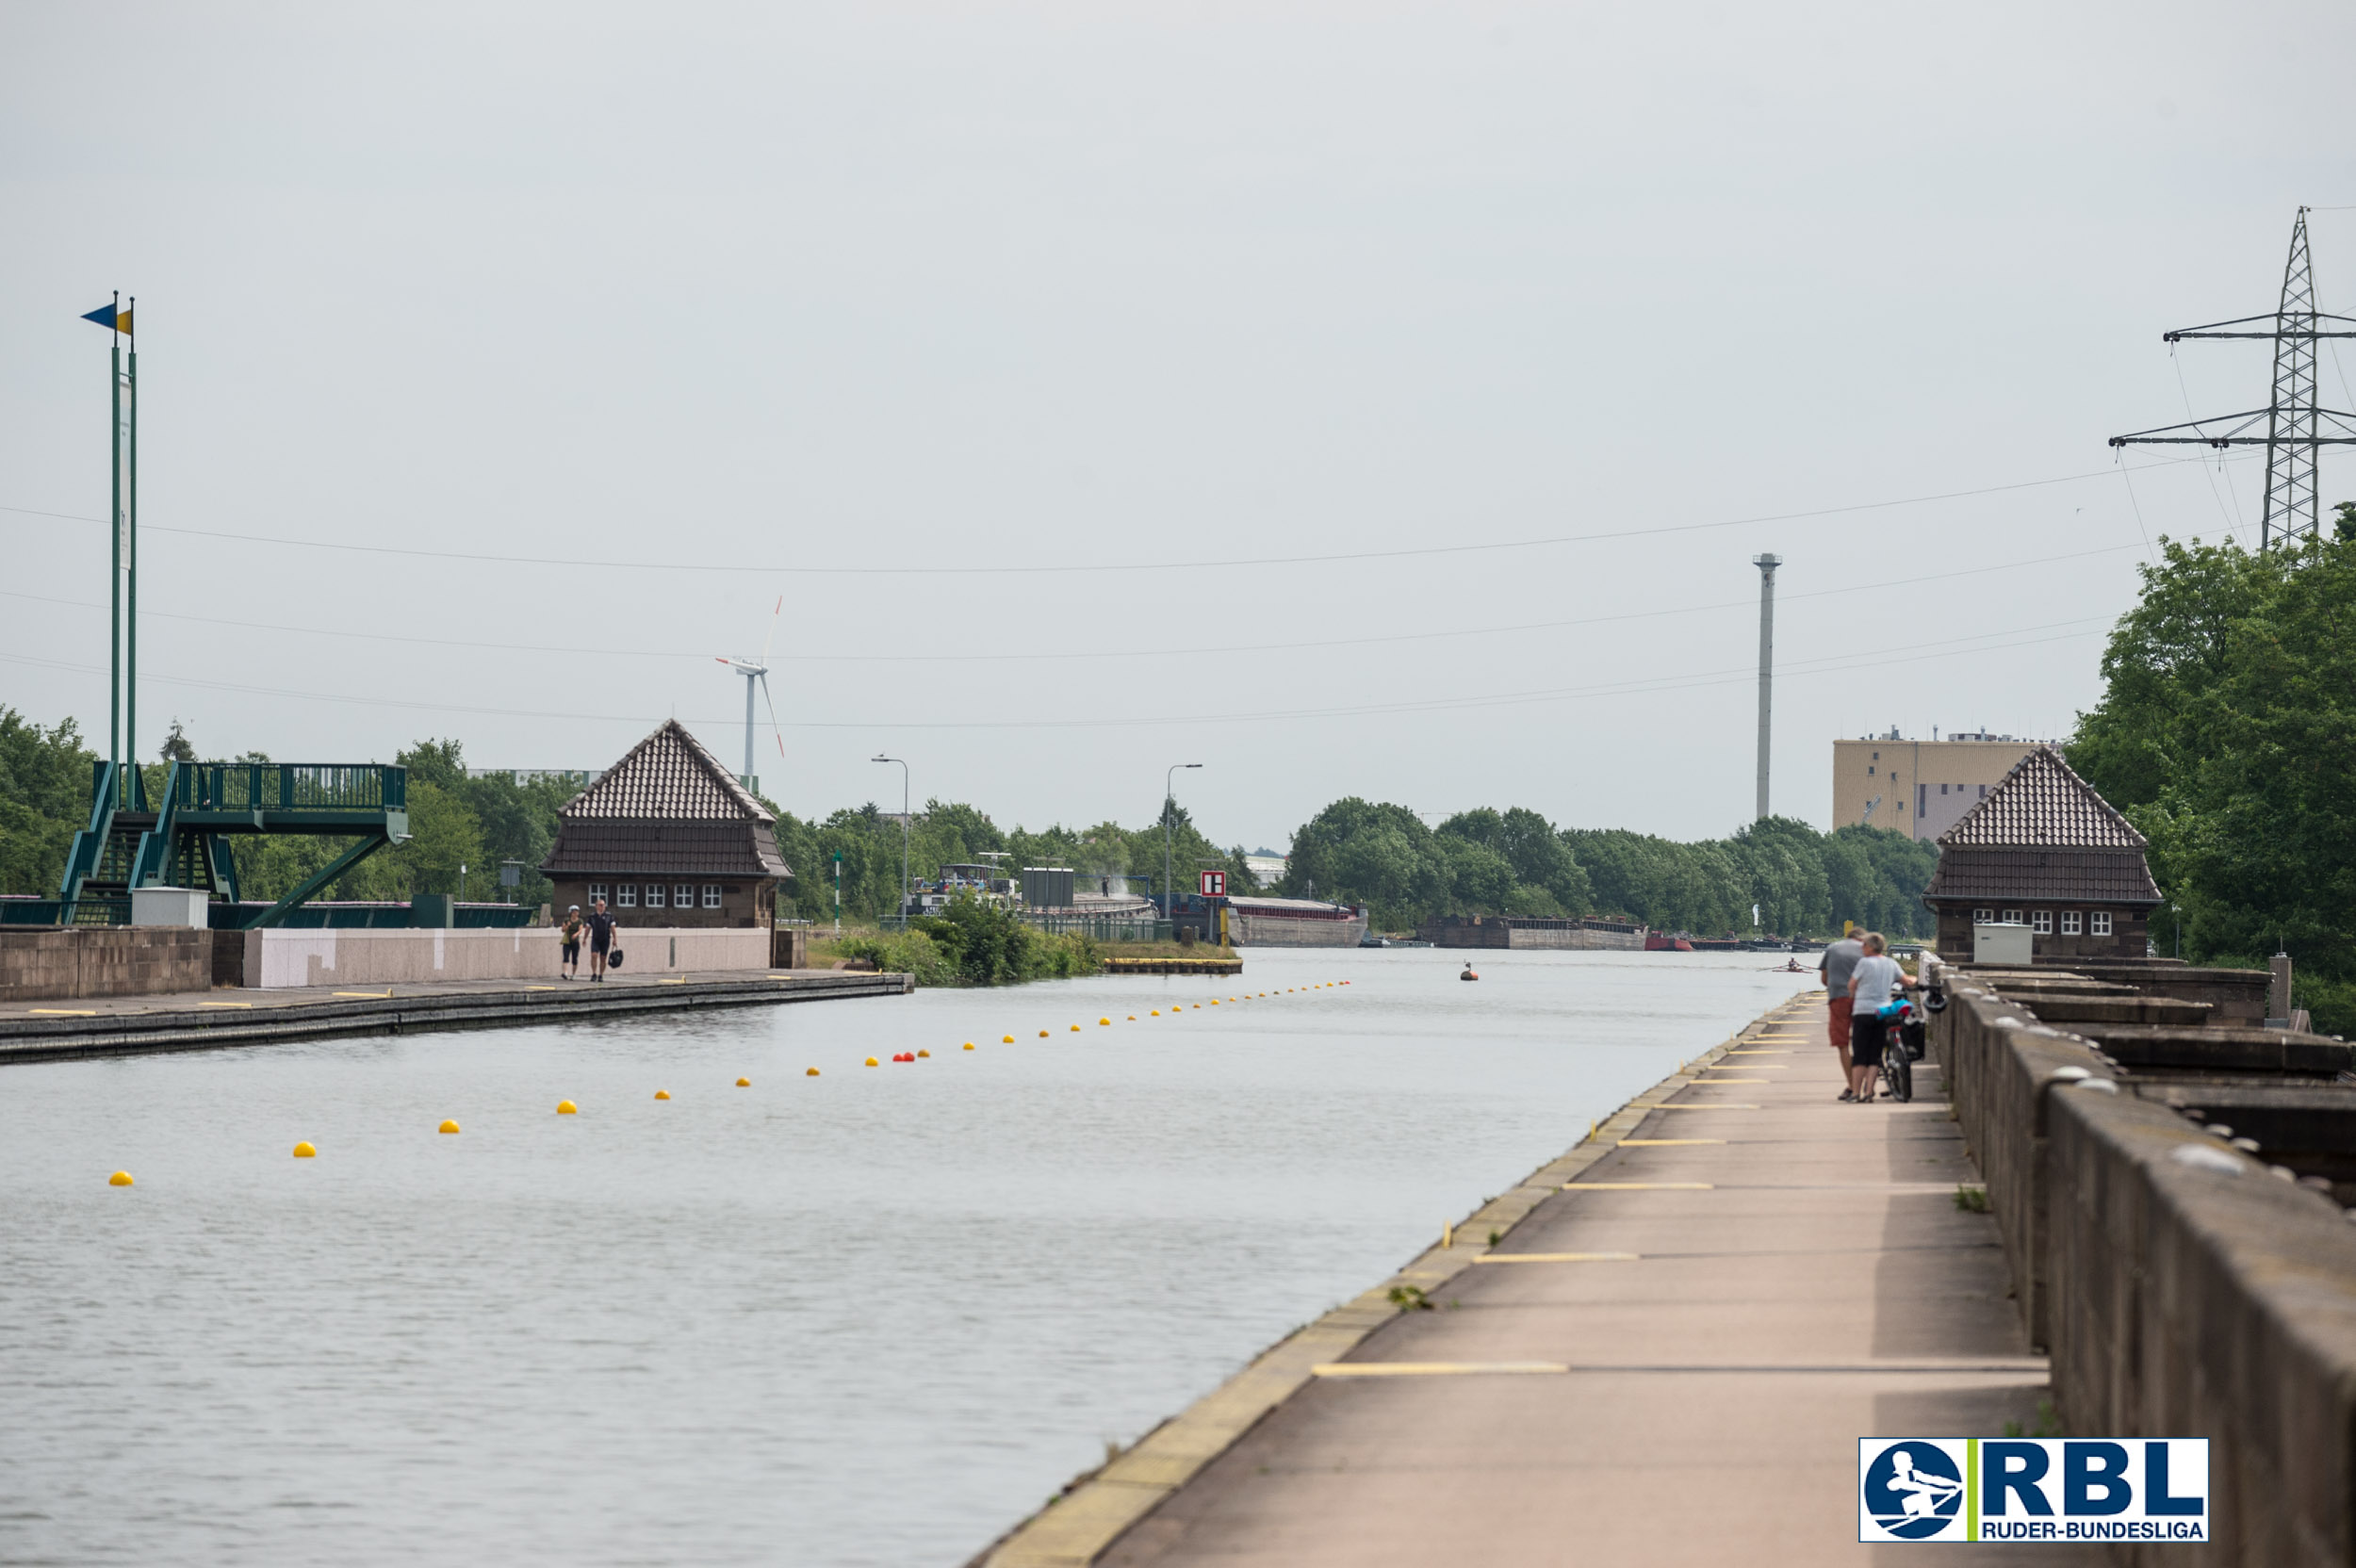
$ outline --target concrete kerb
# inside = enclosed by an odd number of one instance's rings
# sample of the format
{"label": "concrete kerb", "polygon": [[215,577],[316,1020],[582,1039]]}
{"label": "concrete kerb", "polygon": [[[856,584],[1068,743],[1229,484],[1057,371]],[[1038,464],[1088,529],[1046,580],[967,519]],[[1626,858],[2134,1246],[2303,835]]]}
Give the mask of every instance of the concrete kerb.
{"label": "concrete kerb", "polygon": [[1314,1379],[1313,1367],[1343,1360],[1399,1312],[1390,1292],[1411,1286],[1430,1295],[1474,1266],[1493,1230],[1502,1241],[1528,1216],[1657,1116],[1659,1102],[1693,1084],[1696,1073],[1824,994],[1808,991],[1771,1010],[1600,1119],[1581,1141],[1450,1228],[1459,1244],[1431,1247],[1394,1275],[1283,1339],[1203,1398],[1164,1422],[1099,1470],[1076,1478],[1056,1500],[970,1560],[969,1568],[1068,1568],[1091,1563],[1176,1491]]}

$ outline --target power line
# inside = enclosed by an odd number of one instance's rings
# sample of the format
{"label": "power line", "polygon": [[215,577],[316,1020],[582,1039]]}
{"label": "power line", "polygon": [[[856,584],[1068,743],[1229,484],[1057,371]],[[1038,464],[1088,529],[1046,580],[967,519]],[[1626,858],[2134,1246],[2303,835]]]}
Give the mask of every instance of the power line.
{"label": "power line", "polygon": [[[1212,647],[1193,644],[1182,648],[1128,649],[1120,647],[1040,653],[856,654],[820,653],[775,655],[772,662],[805,663],[968,663],[989,662],[1041,662],[1268,653],[1451,639],[1561,629],[1748,607],[1750,600],[1690,604],[1588,617],[1464,629]],[[340,628],[299,627],[147,609],[141,617],[291,634],[505,652],[704,661],[713,657],[708,650],[623,649],[381,633]],[[1788,600],[1843,596],[2089,558],[2149,546],[2118,545],[2062,554],[1780,596]],[[1,589],[0,596],[94,611],[106,609],[106,604]]]}
{"label": "power line", "polygon": [[[483,564],[630,571],[823,576],[985,576],[1177,571],[1333,564],[1519,550],[1616,539],[1664,536],[1763,524],[1848,515],[1865,512],[2006,493],[2110,477],[2107,470],[1862,503],[1704,522],[1632,528],[1506,541],[1301,555],[1137,563],[1055,564],[979,566],[887,565],[833,566],[570,559],[441,550],[144,525],[141,532],[299,548]],[[0,512],[103,524],[106,519],[0,505]]]}
{"label": "power line", "polygon": [[[1686,676],[1648,677],[1585,686],[1413,699],[1355,705],[1232,713],[1042,720],[903,721],[790,721],[780,727],[812,730],[908,730],[1084,729],[1291,721],[1523,705],[1592,696],[1661,694],[1755,678],[1756,670],[1747,665],[1732,671],[1696,672]],[[167,676],[150,676],[148,681],[169,685],[374,708],[597,723],[632,723],[628,715],[559,711],[366,697]],[[1926,651],[1876,662],[1882,665],[1952,657],[1959,646],[2060,628],[2108,625],[2115,617],[2098,615],[1916,645]],[[1855,655],[1844,652],[1790,663],[1778,671],[1797,677],[1855,672]],[[97,667],[35,657],[0,654],[0,662],[86,674],[105,673]],[[2023,647],[2099,634],[2099,628],[2013,643]],[[695,717],[684,722],[723,727],[739,722],[734,718]]]}

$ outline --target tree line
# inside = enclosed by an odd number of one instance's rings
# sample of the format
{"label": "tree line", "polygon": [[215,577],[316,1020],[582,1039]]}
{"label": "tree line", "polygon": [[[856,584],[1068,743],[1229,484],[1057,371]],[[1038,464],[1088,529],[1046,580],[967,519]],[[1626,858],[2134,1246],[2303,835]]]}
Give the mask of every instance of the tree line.
{"label": "tree line", "polygon": [[1683,842],[1620,829],[1561,828],[1525,808],[1464,811],[1431,828],[1408,808],[1351,797],[1332,804],[1296,832],[1283,894],[1366,904],[1375,929],[1402,932],[1436,916],[1462,914],[1614,918],[1699,935],[1824,935],[1850,920],[1898,936],[1927,936],[1936,924],[1919,898],[1937,864],[1938,849],[1898,832],[1858,825],[1824,833],[1794,818],[1768,817],[1725,839]]}
{"label": "tree line", "polygon": [[[1848,919],[1903,935],[1926,935],[1930,920],[1918,902],[1937,852],[1891,831],[1854,826],[1824,835],[1795,820],[1771,817],[1725,839],[1687,843],[1620,830],[1561,829],[1529,808],[1466,810],[1432,829],[1410,809],[1350,797],[1327,807],[1294,835],[1290,871],[1276,892],[1371,905],[1378,929],[1404,930],[1442,914],[1614,915],[1667,930],[1824,934]],[[409,841],[374,855],[335,880],[322,898],[401,901],[422,892],[459,894],[473,900],[536,906],[552,896],[539,871],[575,786],[560,779],[468,775],[460,742],[426,738],[394,755],[408,773]],[[1204,869],[1225,872],[1231,891],[1256,891],[1240,845],[1220,848],[1173,802],[1147,825],[1003,829],[973,804],[930,800],[907,824],[908,867],[922,879],[949,863],[1071,866],[1088,882],[1123,879],[1134,892],[1161,887],[1167,825],[1173,881],[1189,891]],[[47,729],[0,707],[0,891],[54,896],[74,832],[86,822],[93,756],[69,718]],[[780,904],[785,914],[826,922],[836,911],[838,860],[842,914],[862,923],[895,911],[901,889],[903,825],[872,802],[806,821],[769,802],[781,856],[795,874]],[[274,835],[237,841],[241,890],[249,900],[280,897],[330,861],[344,840]],[[195,749],[175,722],[160,754],[193,760]],[[519,863],[519,886],[499,888],[500,862]],[[161,792],[166,763],[147,764],[151,790]],[[235,760],[268,763],[268,756],[248,751]]]}
{"label": "tree line", "polygon": [[2337,526],[2325,538],[2252,553],[2231,542],[2214,546],[2161,540],[2161,560],[2143,568],[2139,602],[2115,627],[2103,657],[2104,694],[2065,748],[2069,761],[2147,837],[2151,869],[2166,900],[2150,923],[2158,953],[2199,962],[2260,967],[2278,949],[2295,959],[2296,999],[2327,1033],[2356,1034],[2356,503],[2339,504]]}

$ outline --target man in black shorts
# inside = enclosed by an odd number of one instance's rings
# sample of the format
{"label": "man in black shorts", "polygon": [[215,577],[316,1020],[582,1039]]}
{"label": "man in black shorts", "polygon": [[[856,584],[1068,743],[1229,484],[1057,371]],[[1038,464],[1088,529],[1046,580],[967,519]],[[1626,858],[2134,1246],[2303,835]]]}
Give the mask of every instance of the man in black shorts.
{"label": "man in black shorts", "polygon": [[605,975],[607,957],[613,939],[614,922],[603,899],[593,900],[594,907],[587,920],[590,940],[593,982],[601,982]]}

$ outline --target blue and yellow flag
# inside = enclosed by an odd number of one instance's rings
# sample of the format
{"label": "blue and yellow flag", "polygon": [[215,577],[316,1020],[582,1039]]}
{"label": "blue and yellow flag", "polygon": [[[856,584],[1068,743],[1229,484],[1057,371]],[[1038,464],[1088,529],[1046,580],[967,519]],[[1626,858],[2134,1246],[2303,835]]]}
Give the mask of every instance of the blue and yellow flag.
{"label": "blue and yellow flag", "polygon": [[102,325],[109,326],[118,333],[128,334],[132,332],[133,316],[131,311],[121,309],[116,304],[110,304],[85,314],[81,318]]}

